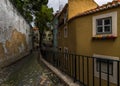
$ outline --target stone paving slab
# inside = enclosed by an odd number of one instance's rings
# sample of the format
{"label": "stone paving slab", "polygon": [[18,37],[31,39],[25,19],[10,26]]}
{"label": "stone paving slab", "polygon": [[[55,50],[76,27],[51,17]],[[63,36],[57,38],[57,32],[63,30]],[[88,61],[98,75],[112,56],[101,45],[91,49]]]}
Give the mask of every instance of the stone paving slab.
{"label": "stone paving slab", "polygon": [[62,82],[61,81],[55,74],[48,69],[45,65],[40,62],[38,58],[39,58],[39,54],[41,54],[37,52],[33,52],[33,54],[31,54],[26,57],[20,61],[3,69],[0,69],[0,86],[64,86],[66,85]]}

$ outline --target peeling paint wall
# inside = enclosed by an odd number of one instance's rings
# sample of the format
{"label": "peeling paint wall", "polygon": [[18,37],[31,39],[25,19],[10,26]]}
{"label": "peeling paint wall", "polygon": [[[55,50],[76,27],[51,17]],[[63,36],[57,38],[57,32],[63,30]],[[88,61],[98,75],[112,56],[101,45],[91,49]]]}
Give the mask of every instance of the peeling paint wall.
{"label": "peeling paint wall", "polygon": [[32,38],[30,37],[31,29],[29,25],[24,19],[18,12],[15,8],[10,2],[9,0],[0,0],[0,67],[5,64],[5,65],[10,63],[12,62],[9,60],[13,59],[12,61],[14,61],[19,58],[20,58],[21,53],[24,53],[25,54],[32,49],[32,41],[31,43]]}

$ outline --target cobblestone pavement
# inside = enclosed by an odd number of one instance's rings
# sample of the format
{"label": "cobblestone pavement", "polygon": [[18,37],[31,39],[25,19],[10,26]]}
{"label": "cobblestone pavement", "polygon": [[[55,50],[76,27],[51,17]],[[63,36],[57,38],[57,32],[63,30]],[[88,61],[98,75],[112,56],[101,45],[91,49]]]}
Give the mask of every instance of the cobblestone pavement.
{"label": "cobblestone pavement", "polygon": [[65,84],[54,74],[47,68],[46,67],[43,63],[42,65],[42,61],[41,63],[40,60],[38,60],[39,53],[36,51],[20,60],[13,64],[9,66],[2,69],[0,69],[0,86],[65,86]]}

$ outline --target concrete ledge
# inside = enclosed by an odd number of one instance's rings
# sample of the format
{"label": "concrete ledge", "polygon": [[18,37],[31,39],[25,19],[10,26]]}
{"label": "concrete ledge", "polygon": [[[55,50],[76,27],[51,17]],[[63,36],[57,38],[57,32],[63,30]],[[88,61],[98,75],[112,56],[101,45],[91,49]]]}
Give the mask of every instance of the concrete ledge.
{"label": "concrete ledge", "polygon": [[41,61],[51,70],[61,79],[69,86],[83,86],[76,83],[74,83],[72,79],[68,76],[65,74],[64,74],[59,70],[46,61],[41,57],[43,56],[40,56]]}

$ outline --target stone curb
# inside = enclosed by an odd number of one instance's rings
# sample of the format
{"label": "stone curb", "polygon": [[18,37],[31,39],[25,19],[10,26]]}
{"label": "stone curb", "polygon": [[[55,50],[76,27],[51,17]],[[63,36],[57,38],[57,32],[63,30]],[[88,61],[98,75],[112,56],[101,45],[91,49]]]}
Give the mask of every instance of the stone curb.
{"label": "stone curb", "polygon": [[78,84],[73,82],[73,81],[70,77],[65,74],[64,74],[56,68],[54,67],[49,63],[43,59],[41,55],[40,54],[40,58],[43,63],[51,70],[61,79],[69,86],[81,86]]}

